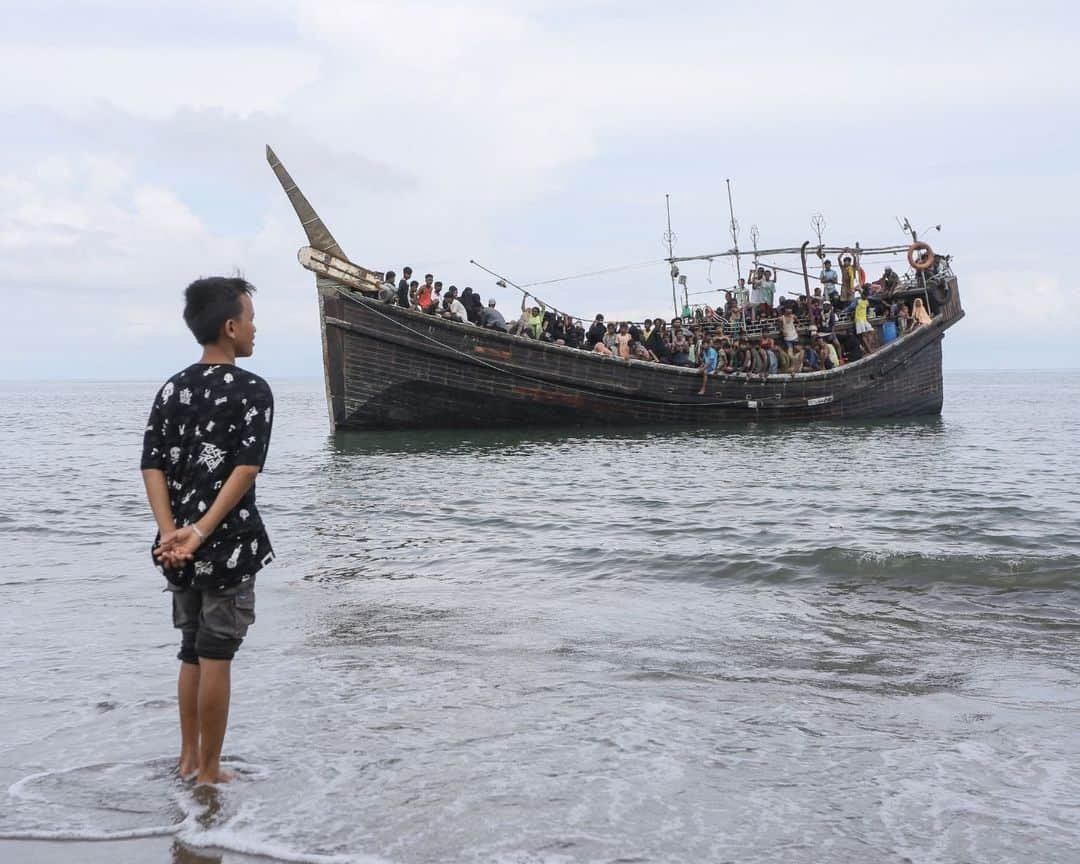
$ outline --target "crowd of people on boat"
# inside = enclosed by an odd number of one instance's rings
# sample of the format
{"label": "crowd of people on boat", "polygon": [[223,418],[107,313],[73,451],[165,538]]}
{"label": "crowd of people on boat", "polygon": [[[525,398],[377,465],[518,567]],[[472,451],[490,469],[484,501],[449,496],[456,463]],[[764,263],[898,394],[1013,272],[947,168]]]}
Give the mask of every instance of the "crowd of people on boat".
{"label": "crowd of people on boat", "polygon": [[[851,256],[843,256],[839,272],[825,259],[814,293],[776,300],[775,272],[761,266],[727,292],[721,307],[701,306],[669,321],[657,318],[640,323],[608,321],[599,313],[587,328],[581,320],[546,307],[545,303],[524,293],[518,318],[508,322],[493,297],[485,301],[470,286],[459,292],[454,284],[446,288],[429,273],[417,281],[410,266],[403,268],[400,281],[394,271],[387,272],[377,295],[381,301],[449,320],[625,360],[634,359],[703,370],[703,390],[709,374],[796,374],[832,369],[863,356],[932,321],[921,296],[910,299],[901,292],[901,278],[888,266],[875,282],[865,282],[865,274]],[[837,329],[850,320],[854,326]]]}

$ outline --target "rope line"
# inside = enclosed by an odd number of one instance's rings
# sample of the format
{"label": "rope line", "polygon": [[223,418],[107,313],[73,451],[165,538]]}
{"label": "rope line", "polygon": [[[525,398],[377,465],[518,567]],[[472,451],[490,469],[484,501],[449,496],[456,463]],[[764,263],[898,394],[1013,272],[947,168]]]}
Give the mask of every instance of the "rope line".
{"label": "rope line", "polygon": [[606,268],[598,270],[539,281],[524,283],[518,287],[523,288],[547,285],[584,278],[648,267],[667,263],[667,259],[656,259],[654,260]]}

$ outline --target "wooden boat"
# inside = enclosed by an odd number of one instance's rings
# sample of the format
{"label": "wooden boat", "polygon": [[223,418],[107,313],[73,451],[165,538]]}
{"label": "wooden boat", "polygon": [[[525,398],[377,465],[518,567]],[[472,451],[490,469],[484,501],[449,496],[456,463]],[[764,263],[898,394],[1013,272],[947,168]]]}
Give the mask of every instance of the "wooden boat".
{"label": "wooden boat", "polygon": [[322,335],[325,382],[331,425],[336,429],[615,424],[677,423],[684,426],[753,421],[802,421],[847,418],[877,418],[939,414],[942,406],[942,334],[963,316],[957,282],[951,271],[931,289],[922,287],[933,321],[863,358],[832,370],[792,375],[718,375],[710,377],[706,396],[697,395],[702,379],[700,371],[663,364],[622,359],[493,331],[380,302],[374,295],[384,275],[352,263],[269,147],[266,156],[295,210],[310,244],[299,252],[300,263],[315,273]]}

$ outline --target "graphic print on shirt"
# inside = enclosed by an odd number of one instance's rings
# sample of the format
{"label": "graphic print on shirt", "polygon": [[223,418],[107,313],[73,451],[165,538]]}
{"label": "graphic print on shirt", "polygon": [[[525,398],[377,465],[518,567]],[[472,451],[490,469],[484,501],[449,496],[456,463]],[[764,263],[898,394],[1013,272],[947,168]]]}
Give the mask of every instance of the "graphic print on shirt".
{"label": "graphic print on shirt", "polygon": [[211,472],[216,471],[219,466],[224,462],[226,455],[225,451],[210,443],[203,443],[201,453],[196,464],[205,465]]}
{"label": "graphic print on shirt", "polygon": [[[235,468],[242,465],[263,467],[270,440],[273,396],[266,382],[229,364],[195,364],[171,377],[158,391],[145,430],[141,468],[161,470],[165,475],[173,516],[177,525],[193,525],[212,505],[215,498]],[[255,503],[254,484],[199,548],[194,561],[178,571],[164,570],[167,579],[177,585],[223,588],[238,584],[244,575],[249,577],[273,559],[273,551]]]}

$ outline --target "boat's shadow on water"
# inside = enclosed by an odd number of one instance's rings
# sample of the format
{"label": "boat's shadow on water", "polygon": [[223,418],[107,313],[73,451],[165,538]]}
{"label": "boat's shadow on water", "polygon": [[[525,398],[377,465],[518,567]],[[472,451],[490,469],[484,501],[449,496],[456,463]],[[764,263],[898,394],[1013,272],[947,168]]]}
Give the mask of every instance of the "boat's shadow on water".
{"label": "boat's shadow on water", "polygon": [[939,415],[923,417],[871,420],[832,421],[801,424],[770,422],[752,422],[735,425],[689,427],[673,425],[633,426],[629,427],[561,426],[502,429],[451,428],[365,431],[345,430],[329,435],[327,449],[331,455],[454,453],[469,451],[481,453],[550,445],[621,443],[650,443],[688,446],[720,442],[754,444],[766,447],[781,441],[823,445],[853,436],[859,439],[909,444],[918,439],[931,439],[946,433],[949,425]]}

